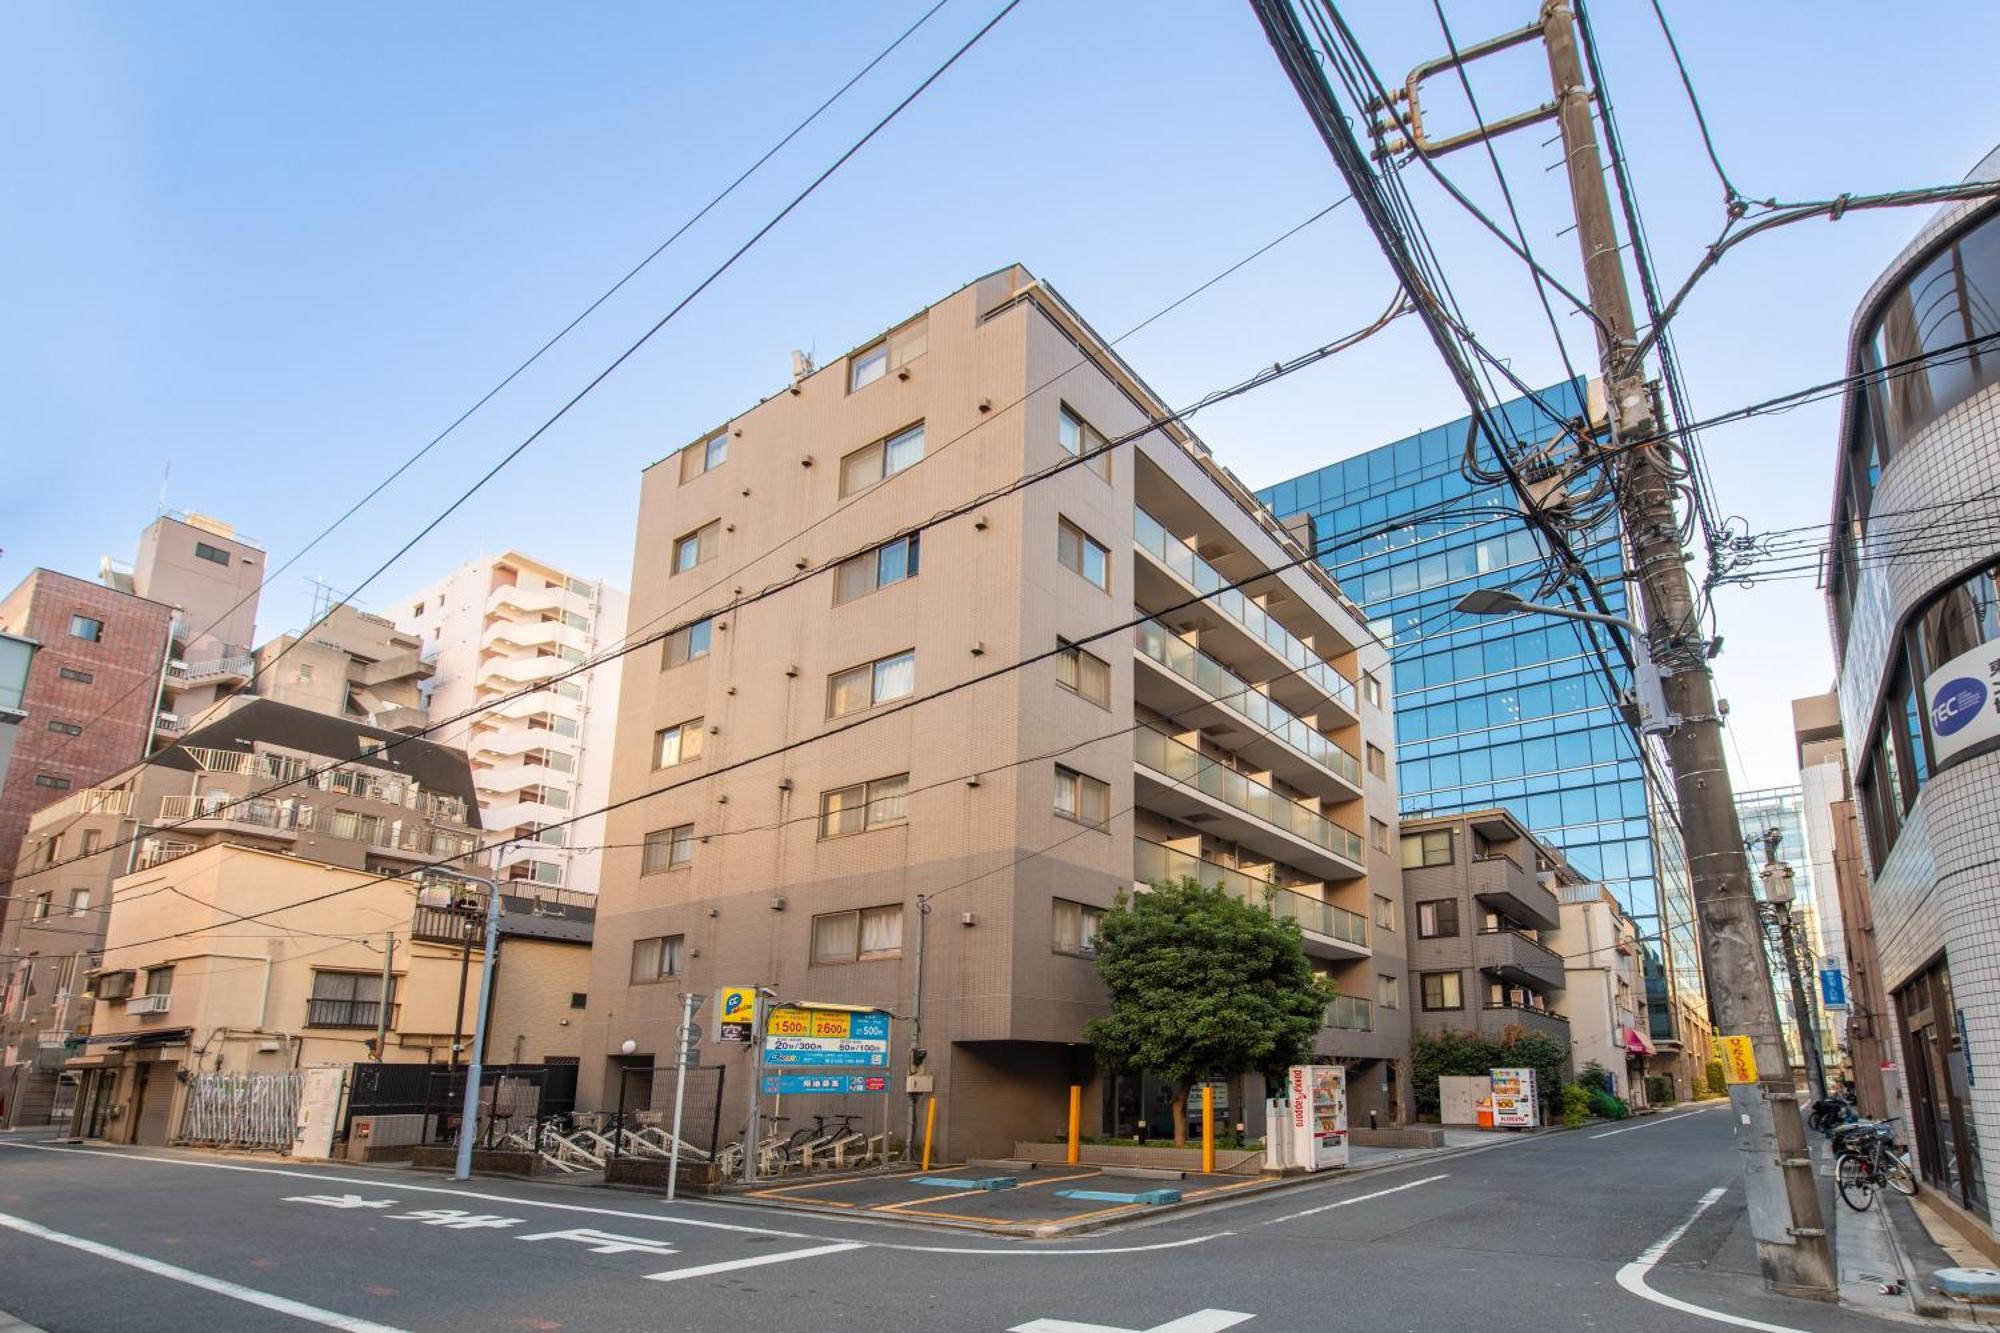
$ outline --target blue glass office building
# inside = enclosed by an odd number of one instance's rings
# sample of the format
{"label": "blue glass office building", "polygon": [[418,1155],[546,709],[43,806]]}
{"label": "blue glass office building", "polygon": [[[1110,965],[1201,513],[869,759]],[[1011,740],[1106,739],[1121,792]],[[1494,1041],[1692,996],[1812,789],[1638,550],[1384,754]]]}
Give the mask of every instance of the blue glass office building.
{"label": "blue glass office building", "polygon": [[[1548,567],[1544,539],[1526,524],[1508,486],[1471,481],[1462,471],[1469,421],[1463,418],[1267,488],[1258,494],[1282,519],[1311,514],[1322,559],[1392,649],[1402,814],[1418,816],[1505,806],[1588,877],[1601,879],[1631,916],[1646,943],[1650,1022],[1655,1041],[1682,1039],[1671,990],[1704,1009],[1686,861],[1671,817],[1645,773],[1641,739],[1615,702],[1630,679],[1605,630],[1545,616],[1476,617],[1452,609],[1474,587],[1507,589],[1532,599]],[[1498,408],[1502,434],[1533,449],[1561,439],[1560,419],[1585,415],[1585,384],[1580,378]],[[1620,535],[1614,521],[1575,545],[1616,615],[1627,616]]]}

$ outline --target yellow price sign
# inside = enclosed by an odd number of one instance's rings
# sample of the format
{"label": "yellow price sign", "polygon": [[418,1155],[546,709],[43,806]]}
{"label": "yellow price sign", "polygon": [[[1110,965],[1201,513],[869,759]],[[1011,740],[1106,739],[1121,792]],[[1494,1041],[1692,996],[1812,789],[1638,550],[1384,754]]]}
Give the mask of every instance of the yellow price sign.
{"label": "yellow price sign", "polygon": [[812,1011],[794,1008],[779,1008],[771,1011],[766,1021],[765,1032],[771,1036],[813,1036]]}
{"label": "yellow price sign", "polygon": [[1733,1035],[1719,1038],[1720,1052],[1726,1082],[1730,1084],[1748,1084],[1757,1082],[1758,1073],[1751,1038],[1747,1036]]}

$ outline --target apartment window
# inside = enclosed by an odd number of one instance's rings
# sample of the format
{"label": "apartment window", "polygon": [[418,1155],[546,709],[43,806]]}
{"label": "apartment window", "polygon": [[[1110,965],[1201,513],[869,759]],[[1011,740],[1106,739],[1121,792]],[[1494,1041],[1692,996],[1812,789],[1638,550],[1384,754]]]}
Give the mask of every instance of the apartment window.
{"label": "apartment window", "polygon": [[1378,985],[1377,1004],[1379,1008],[1386,1010],[1395,1010],[1400,1008],[1400,979],[1391,975],[1378,975]]}
{"label": "apartment window", "polygon": [[1057,764],[1055,768],[1054,797],[1054,810],[1057,815],[1080,822],[1095,828],[1103,828],[1109,820],[1109,786],[1105,782]]}
{"label": "apartment window", "polygon": [[[307,1026],[376,1028],[380,1022],[383,978],[379,973],[346,972],[315,970],[307,1018]],[[396,978],[392,976],[389,980],[389,1000],[393,1011]]]}
{"label": "apartment window", "polygon": [[560,751],[545,751],[540,753],[540,764],[554,771],[566,773],[574,770],[574,759],[569,755]]}
{"label": "apartment window", "polygon": [[1109,664],[1104,660],[1061,639],[1057,656],[1057,674],[1058,684],[1100,707],[1109,708]]}
{"label": "apartment window", "polygon": [[81,841],[80,854],[86,856],[93,854],[97,851],[100,841],[101,831],[97,829],[84,829],[81,834]]}
{"label": "apartment window", "polygon": [[921,424],[847,454],[841,461],[841,495],[846,496],[856,494],[919,462],[924,455],[924,429]]}
{"label": "apartment window", "polygon": [[1434,867],[1452,864],[1453,858],[1451,830],[1438,830],[1406,835],[1401,839],[1402,865],[1405,869]]}
{"label": "apartment window", "polygon": [[698,759],[702,755],[703,733],[703,719],[697,718],[655,732],[652,767],[659,769]]}
{"label": "apartment window", "polygon": [[1067,519],[1060,519],[1058,533],[1058,558],[1060,563],[1101,589],[1109,590],[1109,553],[1107,548],[1089,536]]}
{"label": "apartment window", "polygon": [[911,535],[846,560],[837,567],[834,583],[834,605],[841,605],[877,590],[916,576],[919,571],[920,541],[918,535]]}
{"label": "apartment window", "polygon": [[811,961],[816,964],[840,963],[901,957],[902,950],[903,906],[898,904],[814,916],[812,922]]}
{"label": "apartment window", "polygon": [[71,890],[69,901],[69,916],[80,916],[85,914],[90,910],[91,892],[86,888]]}
{"label": "apartment window", "polygon": [[539,787],[523,789],[524,799],[541,802],[555,809],[567,809],[570,805],[570,794],[564,790],[543,785]]}
{"label": "apartment window", "polygon": [[587,992],[570,993],[570,1009],[575,1010],[584,1010],[587,1006]]}
{"label": "apartment window", "polygon": [[69,632],[71,636],[95,642],[101,641],[103,632],[103,621],[79,614],[72,614],[69,624]]}
{"label": "apartment window", "polygon": [[60,667],[59,672],[59,677],[64,680],[82,684],[92,684],[95,676],[91,672],[69,667]]}
{"label": "apartment window", "polygon": [[1055,898],[1052,910],[1052,949],[1058,953],[1083,956],[1094,956],[1097,933],[1106,914],[1104,909],[1063,899]]}
{"label": "apartment window", "polygon": [[562,883],[563,875],[561,866],[553,863],[538,861],[531,861],[527,863],[529,871],[528,879],[535,884],[558,886]]}
{"label": "apartment window", "polygon": [[633,943],[630,979],[632,984],[650,984],[681,975],[683,966],[684,937],[679,935],[638,939]]}
{"label": "apartment window", "polygon": [[1418,937],[1424,939],[1457,937],[1458,933],[1458,904],[1456,900],[1444,899],[1417,903],[1418,923]]}
{"label": "apartment window", "polygon": [[909,696],[914,692],[914,649],[835,673],[829,678],[828,701],[828,717],[834,717],[865,710],[885,702]]}
{"label": "apartment window", "polygon": [[1058,441],[1064,451],[1074,457],[1092,455],[1086,465],[1107,482],[1111,476],[1111,452],[1105,448],[1106,441],[1103,436],[1065,405],[1059,411]]}
{"label": "apartment window", "polygon": [[704,619],[668,635],[663,644],[663,669],[669,669],[708,656],[711,649],[713,619]]}
{"label": "apartment window", "polygon": [[71,780],[67,778],[44,773],[37,773],[34,780],[35,785],[54,790],[68,790],[71,786]]}
{"label": "apartment window", "polygon": [[581,685],[573,681],[559,681],[554,684],[555,692],[561,697],[573,700],[581,700],[584,696],[584,691]]}
{"label": "apartment window", "polygon": [[81,725],[52,719],[47,725],[47,730],[54,733],[72,736],[80,735],[83,730]]}
{"label": "apartment window", "polygon": [[171,996],[175,969],[173,964],[146,969],[143,995],[150,996]]}
{"label": "apartment window", "polygon": [[822,793],[820,837],[827,838],[846,835],[907,822],[908,774],[903,774]]}
{"label": "apartment window", "polygon": [[1383,692],[1380,679],[1371,673],[1365,672],[1362,675],[1363,694],[1367,704],[1380,709],[1383,704]]}
{"label": "apartment window", "polygon": [[718,550],[721,527],[719,520],[714,520],[676,540],[673,558],[673,574],[686,573],[714,558]]}
{"label": "apartment window", "polygon": [[887,373],[889,361],[889,346],[886,338],[850,356],[849,361],[849,391],[853,392],[880,379]]}
{"label": "apartment window", "polygon": [[590,625],[589,618],[579,613],[566,611],[562,615],[561,620],[564,625],[580,632],[588,632]]}
{"label": "apartment window", "polygon": [[1424,973],[1420,975],[1422,1008],[1427,1011],[1443,1011],[1462,1010],[1463,1004],[1460,973],[1455,971]]}
{"label": "apartment window", "polygon": [[564,737],[576,737],[580,729],[579,724],[576,720],[558,715],[552,715],[549,727],[553,734]]}
{"label": "apartment window", "polygon": [[691,864],[694,841],[692,823],[647,833],[644,841],[641,874],[648,875],[684,868]]}
{"label": "apartment window", "polygon": [[1372,775],[1378,777],[1386,777],[1386,755],[1384,750],[1370,743],[1365,745],[1367,770]]}
{"label": "apartment window", "polygon": [[1388,852],[1388,825],[1382,821],[1371,817],[1369,821],[1370,829],[1370,845],[1375,851]]}
{"label": "apartment window", "polygon": [[679,480],[684,483],[721,465],[727,461],[729,432],[725,430],[686,447],[681,451]]}
{"label": "apartment window", "polygon": [[195,554],[197,558],[212,562],[226,567],[230,562],[229,552],[206,543],[198,541],[195,545]]}
{"label": "apartment window", "polygon": [[1378,929],[1392,931],[1397,929],[1397,915],[1394,900],[1377,894],[1374,898],[1374,924]]}
{"label": "apartment window", "polygon": [[52,896],[48,891],[35,896],[32,919],[38,921],[45,920],[50,916]]}

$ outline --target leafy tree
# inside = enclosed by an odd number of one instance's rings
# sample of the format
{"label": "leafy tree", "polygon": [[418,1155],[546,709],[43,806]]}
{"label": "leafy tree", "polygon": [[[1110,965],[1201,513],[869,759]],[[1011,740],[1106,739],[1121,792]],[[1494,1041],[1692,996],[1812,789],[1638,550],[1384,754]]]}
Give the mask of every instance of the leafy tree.
{"label": "leafy tree", "polygon": [[1705,1070],[1705,1079],[1708,1093],[1718,1096],[1728,1096],[1728,1091],[1723,1064],[1719,1061],[1709,1061]]}
{"label": "leafy tree", "polygon": [[1584,1124],[1592,1113],[1590,1091],[1583,1084],[1573,1083],[1562,1086],[1559,1102],[1559,1112],[1561,1120],[1566,1127],[1574,1129]]}
{"label": "leafy tree", "polygon": [[1561,1042],[1545,1034],[1509,1024],[1497,1040],[1469,1032],[1449,1030],[1436,1035],[1412,1034],[1412,1087],[1420,1114],[1438,1114],[1440,1107],[1438,1078],[1442,1075],[1486,1077],[1493,1068],[1529,1067],[1535,1069],[1538,1094],[1545,1107],[1557,1104],[1568,1078],[1569,1052]]}
{"label": "leafy tree", "polygon": [[1314,973],[1303,950],[1299,926],[1185,877],[1120,901],[1101,923],[1096,936],[1096,969],[1111,990],[1112,1012],[1087,1024],[1086,1033],[1104,1067],[1119,1072],[1148,1072],[1171,1086],[1175,1145],[1185,1144],[1189,1085],[1208,1075],[1233,1076],[1252,1071],[1273,1075],[1308,1058],[1335,992]]}

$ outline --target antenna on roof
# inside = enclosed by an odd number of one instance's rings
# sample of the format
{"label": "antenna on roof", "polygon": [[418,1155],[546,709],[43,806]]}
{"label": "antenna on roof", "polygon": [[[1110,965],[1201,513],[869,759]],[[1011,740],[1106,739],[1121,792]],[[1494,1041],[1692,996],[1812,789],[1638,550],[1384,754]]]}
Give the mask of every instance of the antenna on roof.
{"label": "antenna on roof", "polygon": [[812,355],[804,350],[795,349],[792,353],[792,389],[795,394],[803,380],[813,374],[816,369]]}

